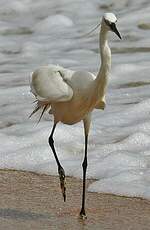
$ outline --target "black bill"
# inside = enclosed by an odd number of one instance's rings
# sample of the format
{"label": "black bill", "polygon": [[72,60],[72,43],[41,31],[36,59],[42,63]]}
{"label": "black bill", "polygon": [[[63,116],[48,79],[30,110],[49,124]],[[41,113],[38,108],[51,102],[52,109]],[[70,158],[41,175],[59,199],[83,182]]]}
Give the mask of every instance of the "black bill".
{"label": "black bill", "polygon": [[115,23],[111,23],[110,27],[113,32],[121,39],[122,39],[121,35],[120,35],[119,31],[118,31]]}

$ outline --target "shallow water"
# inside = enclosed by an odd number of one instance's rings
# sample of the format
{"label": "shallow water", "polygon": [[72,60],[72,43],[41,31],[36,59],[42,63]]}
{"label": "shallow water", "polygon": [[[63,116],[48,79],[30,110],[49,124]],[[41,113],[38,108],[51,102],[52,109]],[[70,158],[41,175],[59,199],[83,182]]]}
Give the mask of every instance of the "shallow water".
{"label": "shallow water", "polygon": [[[107,102],[106,109],[102,111],[95,110],[93,114],[93,121],[90,135],[88,159],[89,159],[88,178],[94,178],[98,180],[89,187],[89,191],[108,192],[118,194],[150,198],[150,120],[150,92],[149,57],[150,47],[149,43],[150,31],[149,27],[150,19],[149,13],[150,9],[150,4],[148,0],[119,1],[113,0],[98,1],[82,0],[78,1],[64,0],[59,2],[46,0],[34,2],[30,0],[15,1],[1,0],[0,17],[0,106],[0,168],[11,168],[27,170],[57,175],[57,170],[55,162],[48,145],[47,141],[52,125],[52,118],[46,114],[39,125],[36,124],[40,114],[29,120],[28,117],[33,109],[33,103],[34,99],[30,92],[29,83],[29,74],[39,66],[52,63],[61,65],[76,70],[82,69],[96,73],[99,67],[98,40],[98,32],[94,33],[88,37],[79,38],[99,22],[101,17],[105,11],[112,11],[118,16],[118,28],[123,38],[121,42],[115,35],[110,34],[110,45],[112,49],[112,68],[109,80],[109,85],[106,98]],[[57,127],[55,135],[57,151],[68,176],[82,177],[82,169],[81,164],[83,157],[84,138],[82,125],[80,123],[73,126],[65,126],[61,124]]]}

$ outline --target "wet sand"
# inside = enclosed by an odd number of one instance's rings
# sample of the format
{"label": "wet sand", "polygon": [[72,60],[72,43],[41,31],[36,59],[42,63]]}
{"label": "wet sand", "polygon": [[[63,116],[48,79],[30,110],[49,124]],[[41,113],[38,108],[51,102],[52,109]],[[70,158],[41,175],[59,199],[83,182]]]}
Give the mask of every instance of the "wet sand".
{"label": "wet sand", "polygon": [[[150,201],[136,198],[128,198],[105,194],[91,193],[87,192],[86,207],[88,218],[83,221],[78,216],[80,210],[82,181],[74,178],[67,178],[67,200],[64,204],[59,186],[59,181],[58,177],[43,175],[27,172],[11,170],[0,170],[0,230],[8,229],[9,230],[49,230],[90,230],[103,230],[107,229],[112,230],[150,230]],[[87,183],[91,183],[90,179]]]}

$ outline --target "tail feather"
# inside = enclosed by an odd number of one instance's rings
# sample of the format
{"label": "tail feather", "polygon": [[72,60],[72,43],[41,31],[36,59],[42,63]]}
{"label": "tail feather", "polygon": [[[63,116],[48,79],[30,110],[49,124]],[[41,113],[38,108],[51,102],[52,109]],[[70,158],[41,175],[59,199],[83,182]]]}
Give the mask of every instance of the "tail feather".
{"label": "tail feather", "polygon": [[43,115],[45,112],[50,106],[50,104],[41,102],[39,101],[35,101],[33,102],[37,102],[37,104],[35,108],[29,116],[30,119],[37,111],[38,111],[42,108],[43,108],[42,111],[42,112],[39,118],[38,123],[40,122],[42,117],[43,117]]}
{"label": "tail feather", "polygon": [[38,123],[40,122],[41,118],[42,118],[44,113],[49,106],[48,104],[46,105],[45,105],[39,118]]}
{"label": "tail feather", "polygon": [[29,118],[30,118],[41,108],[37,105],[30,115],[29,114]]}

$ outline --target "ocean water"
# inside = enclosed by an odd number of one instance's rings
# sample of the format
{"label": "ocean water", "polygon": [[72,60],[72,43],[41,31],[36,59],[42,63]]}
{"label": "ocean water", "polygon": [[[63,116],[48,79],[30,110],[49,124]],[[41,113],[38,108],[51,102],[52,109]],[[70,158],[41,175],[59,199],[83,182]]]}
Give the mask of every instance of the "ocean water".
{"label": "ocean water", "polygon": [[[118,18],[117,26],[123,38],[121,42],[112,32],[109,37],[109,42],[112,52],[112,65],[106,99],[106,107],[104,111],[97,110],[93,111],[92,127],[90,132],[88,154],[88,167],[87,178],[98,179],[88,187],[88,191],[111,193],[122,195],[143,197],[150,199],[150,69],[149,65],[150,55],[150,2],[146,0],[135,0],[131,1],[125,0],[107,0],[103,1],[95,0],[74,0],[50,1],[12,0],[0,0],[1,5],[0,12],[0,160],[0,168],[6,168],[26,170],[53,175],[57,175],[57,168],[54,158],[47,141],[53,124],[53,118],[46,113],[41,122],[37,124],[40,113],[29,119],[28,118],[34,107],[34,96],[30,93],[29,80],[30,73],[41,65],[52,64],[59,64],[74,70],[83,70],[90,71],[96,74],[100,66],[98,43],[98,30],[87,37],[80,37],[99,23],[104,12],[114,12]],[[83,127],[82,122],[72,126],[58,124],[55,134],[55,142],[58,155],[67,175],[81,178],[84,143]]]}

